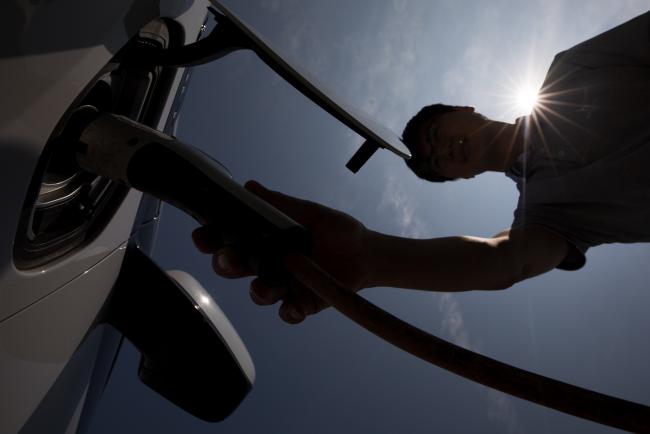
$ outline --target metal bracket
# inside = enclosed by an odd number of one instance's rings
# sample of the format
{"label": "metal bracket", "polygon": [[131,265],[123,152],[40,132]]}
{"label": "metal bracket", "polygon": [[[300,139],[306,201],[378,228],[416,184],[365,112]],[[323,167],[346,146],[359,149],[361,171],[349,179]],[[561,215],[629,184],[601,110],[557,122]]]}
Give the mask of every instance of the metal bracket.
{"label": "metal bracket", "polygon": [[346,165],[347,168],[354,173],[357,173],[358,171],[370,158],[379,148],[380,146],[374,142],[370,140],[366,140],[357,151],[351,158]]}

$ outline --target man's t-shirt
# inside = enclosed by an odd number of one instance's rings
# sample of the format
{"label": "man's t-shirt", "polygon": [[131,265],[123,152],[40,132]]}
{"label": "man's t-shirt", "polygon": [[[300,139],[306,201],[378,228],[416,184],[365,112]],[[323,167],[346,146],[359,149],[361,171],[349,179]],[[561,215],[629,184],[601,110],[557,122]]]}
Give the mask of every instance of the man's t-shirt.
{"label": "man's t-shirt", "polygon": [[512,227],[528,224],[542,225],[558,233],[568,241],[573,248],[558,268],[573,270],[584,266],[586,249],[599,244],[617,242],[650,242],[650,11],[632,20],[561,53],[556,56],[544,81],[537,106],[530,116],[518,119],[517,124],[522,128],[525,139],[525,151],[507,174],[517,183],[520,195]]}

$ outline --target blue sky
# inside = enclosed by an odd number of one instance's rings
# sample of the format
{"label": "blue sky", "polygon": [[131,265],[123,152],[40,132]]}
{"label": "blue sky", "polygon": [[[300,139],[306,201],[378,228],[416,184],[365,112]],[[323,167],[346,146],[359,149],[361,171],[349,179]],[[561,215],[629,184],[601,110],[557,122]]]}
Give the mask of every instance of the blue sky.
{"label": "blue sky", "polygon": [[[196,420],[165,402],[137,381],[137,354],[127,346],[99,413],[96,432],[287,433],[390,433],[473,432],[502,433],[607,432],[611,430],[494,392],[419,361],[372,336],[331,309],[293,327],[280,322],[275,308],[260,308],[249,301],[247,280],[227,281],[211,273],[208,257],[194,251],[189,236],[196,223],[166,206],[154,258],[164,267],[187,270],[209,289],[248,345],[257,369],[257,385],[233,417],[213,426]],[[423,105],[439,102],[473,106],[489,117],[508,122],[525,113],[515,105],[516,88],[538,88],[554,54],[648,10],[648,0],[426,1],[261,0],[226,3],[270,40],[304,64],[321,81],[398,133],[407,119]],[[178,136],[210,153],[228,167],[236,180],[257,179],[272,188],[329,205],[355,216],[372,229],[403,236],[422,238],[452,235],[489,236],[509,227],[518,194],[513,183],[501,174],[486,174],[469,181],[434,186],[412,176],[400,159],[387,152],[378,152],[356,176],[343,167],[362,139],[283,82],[251,53],[241,52],[196,69],[184,107]],[[640,244],[602,246],[589,251],[587,265],[578,272],[554,271],[501,292],[438,294],[381,288],[365,291],[363,295],[396,315],[439,336],[511,364],[578,385],[639,402],[650,403],[649,289],[650,246]]]}

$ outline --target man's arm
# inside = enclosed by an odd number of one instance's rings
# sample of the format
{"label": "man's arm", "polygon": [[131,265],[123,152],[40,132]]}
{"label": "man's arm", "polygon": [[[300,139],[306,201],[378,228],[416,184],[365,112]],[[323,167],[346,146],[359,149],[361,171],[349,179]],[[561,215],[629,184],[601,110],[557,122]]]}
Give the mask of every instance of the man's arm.
{"label": "man's arm", "polygon": [[[506,288],[521,280],[550,270],[562,261],[568,250],[568,243],[557,234],[541,226],[532,225],[502,232],[491,238],[465,237],[454,237],[420,240],[395,237],[368,230],[364,225],[348,215],[316,203],[299,199],[266,189],[257,183],[249,182],[247,188],[309,229],[313,236],[310,256],[344,286],[355,292],[367,287],[388,286],[437,291],[459,291],[475,289],[489,290]],[[261,305],[271,305],[282,301],[279,314],[286,322],[297,323],[327,307],[326,303],[306,288],[292,282],[280,287],[268,287],[258,279],[251,281],[251,296],[254,302]],[[253,273],[231,248],[220,244],[219,228],[204,226],[192,233],[197,247],[203,252],[213,254],[213,267],[219,275],[229,278],[248,276]]]}
{"label": "man's arm", "polygon": [[437,291],[491,290],[507,288],[520,281],[553,269],[563,260],[568,251],[568,244],[560,235],[540,225],[530,225],[505,231],[490,238],[485,238],[462,236],[420,240],[406,239],[373,232],[368,238],[368,274],[365,287],[386,286]]}

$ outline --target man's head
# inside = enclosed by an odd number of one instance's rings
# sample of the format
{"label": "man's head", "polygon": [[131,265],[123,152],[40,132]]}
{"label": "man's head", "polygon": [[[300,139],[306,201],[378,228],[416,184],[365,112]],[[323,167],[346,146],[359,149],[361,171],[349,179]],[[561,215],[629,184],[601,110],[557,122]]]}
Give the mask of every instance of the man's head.
{"label": "man's head", "polygon": [[454,111],[457,107],[441,104],[432,104],[423,108],[407,122],[402,134],[402,140],[407,147],[411,152],[412,158],[405,161],[408,167],[420,178],[433,182],[443,182],[453,180],[453,178],[448,178],[434,172],[430,166],[428,159],[424,159],[418,149],[421,135],[421,131],[429,122],[437,120],[442,115]]}
{"label": "man's head", "polygon": [[485,163],[486,152],[492,142],[485,128],[492,122],[483,116],[475,112],[473,107],[463,107],[434,104],[423,108],[407,123],[402,135],[402,140],[412,153],[412,158],[406,161],[407,166],[420,178],[434,182],[441,182],[463,178],[470,178],[487,170]]}

